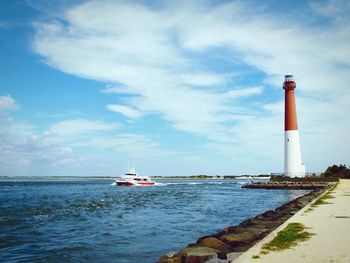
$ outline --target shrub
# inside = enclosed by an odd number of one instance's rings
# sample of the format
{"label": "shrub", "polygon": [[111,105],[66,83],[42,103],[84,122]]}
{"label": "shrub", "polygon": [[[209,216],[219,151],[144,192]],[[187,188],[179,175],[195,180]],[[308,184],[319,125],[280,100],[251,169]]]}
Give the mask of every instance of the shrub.
{"label": "shrub", "polygon": [[341,164],[338,166],[339,165],[335,165],[329,166],[323,174],[323,177],[336,177],[345,179],[350,179],[350,170],[345,164]]}

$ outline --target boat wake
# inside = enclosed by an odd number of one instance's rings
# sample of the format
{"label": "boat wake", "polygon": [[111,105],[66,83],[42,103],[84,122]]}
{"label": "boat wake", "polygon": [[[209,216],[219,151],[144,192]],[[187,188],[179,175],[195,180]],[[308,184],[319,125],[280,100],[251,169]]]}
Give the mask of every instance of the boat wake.
{"label": "boat wake", "polygon": [[166,186],[173,185],[218,185],[227,184],[227,182],[172,182],[168,183],[163,183],[162,185]]}
{"label": "boat wake", "polygon": [[165,183],[155,182],[154,186],[164,186],[168,184]]}
{"label": "boat wake", "polygon": [[[154,184],[150,186],[167,186],[188,185],[215,185],[232,184],[245,184],[245,182],[235,182],[233,181],[228,183],[227,181],[225,182],[207,181],[209,182],[202,181],[200,182],[162,182],[154,182]],[[118,183],[114,182],[110,185],[112,186],[116,186],[117,184]],[[144,185],[132,185],[135,186],[146,186]]]}
{"label": "boat wake", "polygon": [[[146,187],[153,186],[163,186],[168,185],[164,183],[154,182],[154,184],[152,185],[144,185],[136,184],[131,186],[135,187],[139,187],[148,186]],[[117,184],[118,183],[114,182],[109,185],[113,186],[117,186]]]}

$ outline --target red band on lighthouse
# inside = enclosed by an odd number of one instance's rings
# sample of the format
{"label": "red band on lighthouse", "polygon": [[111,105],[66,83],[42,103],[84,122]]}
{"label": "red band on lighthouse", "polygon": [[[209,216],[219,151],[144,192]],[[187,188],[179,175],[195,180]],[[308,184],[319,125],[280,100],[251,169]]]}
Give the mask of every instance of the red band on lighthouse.
{"label": "red band on lighthouse", "polygon": [[298,130],[297,121],[296,105],[295,100],[295,94],[294,90],[296,86],[295,82],[291,79],[287,79],[284,83],[283,87],[285,90],[285,131],[292,130]]}

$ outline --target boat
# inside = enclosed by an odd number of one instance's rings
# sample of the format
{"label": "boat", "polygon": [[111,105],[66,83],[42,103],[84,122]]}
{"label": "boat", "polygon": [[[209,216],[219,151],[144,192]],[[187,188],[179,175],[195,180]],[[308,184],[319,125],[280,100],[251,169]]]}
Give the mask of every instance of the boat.
{"label": "boat", "polygon": [[114,185],[119,186],[151,186],[156,184],[157,183],[153,181],[149,178],[151,177],[143,176],[141,176],[137,174],[135,168],[132,168],[126,172],[124,176],[122,176],[114,181]]}

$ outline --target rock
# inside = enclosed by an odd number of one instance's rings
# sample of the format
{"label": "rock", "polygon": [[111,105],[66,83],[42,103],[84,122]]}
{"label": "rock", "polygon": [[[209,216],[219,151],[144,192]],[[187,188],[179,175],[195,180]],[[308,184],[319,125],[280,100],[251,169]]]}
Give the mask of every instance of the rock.
{"label": "rock", "polygon": [[269,182],[258,182],[247,184],[242,186],[242,188],[247,188],[268,189],[298,189],[313,190],[326,188],[328,184],[319,182],[320,183],[305,182],[285,181],[283,182],[271,181]]}
{"label": "rock", "polygon": [[264,220],[273,221],[277,220],[282,216],[284,212],[280,210],[277,210],[273,211],[267,211],[270,213],[265,213],[258,216],[259,219]]}
{"label": "rock", "polygon": [[188,247],[181,250],[179,254],[181,255],[181,262],[184,263],[203,263],[213,258],[217,258],[217,254],[221,252],[219,250],[207,247],[197,246],[193,246],[195,247]]}
{"label": "rock", "polygon": [[168,254],[161,257],[156,263],[183,263],[181,262],[181,258],[178,254],[174,253],[176,254],[169,254],[168,252]]}
{"label": "rock", "polygon": [[220,235],[231,233],[237,233],[237,229],[240,227],[236,226],[229,226],[227,227],[226,227],[221,231],[217,234]]}
{"label": "rock", "polygon": [[230,245],[231,249],[236,252],[239,251],[243,251],[245,250],[254,243],[269,232],[269,230],[264,228],[245,228],[244,232],[233,234],[228,234],[220,237],[221,240]]}
{"label": "rock", "polygon": [[248,227],[252,225],[253,225],[253,218],[251,219],[246,220],[239,224],[239,227]]}
{"label": "rock", "polygon": [[228,245],[226,244],[221,240],[217,238],[213,237],[208,237],[206,238],[201,240],[198,244],[199,246],[211,248],[216,249],[223,253],[228,253],[232,251]]}
{"label": "rock", "polygon": [[273,210],[267,211],[253,218],[246,220],[239,225],[226,227],[219,232],[213,235],[200,237],[195,244],[190,244],[184,249],[177,254],[173,252],[169,253],[158,260],[157,263],[199,263],[209,261],[213,263],[230,261],[233,254],[245,251],[268,234],[275,229],[312,200],[327,190],[325,186],[322,190],[315,190],[303,196],[297,198]]}
{"label": "rock", "polygon": [[277,227],[278,225],[279,224],[275,222],[277,221],[273,221],[266,219],[258,219],[254,220],[254,225],[248,228],[253,228],[268,229],[272,229]]}
{"label": "rock", "polygon": [[171,251],[167,253],[166,256],[168,257],[172,257],[176,256],[177,252],[173,251]]}
{"label": "rock", "polygon": [[275,211],[271,210],[269,210],[265,212],[260,215],[264,218],[268,218],[275,215]]}

